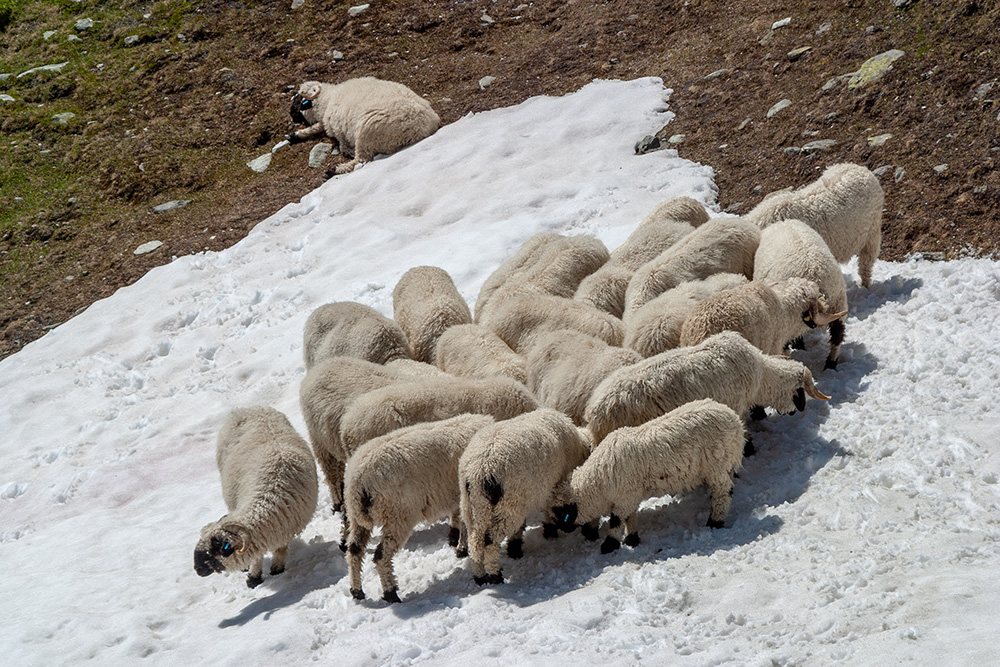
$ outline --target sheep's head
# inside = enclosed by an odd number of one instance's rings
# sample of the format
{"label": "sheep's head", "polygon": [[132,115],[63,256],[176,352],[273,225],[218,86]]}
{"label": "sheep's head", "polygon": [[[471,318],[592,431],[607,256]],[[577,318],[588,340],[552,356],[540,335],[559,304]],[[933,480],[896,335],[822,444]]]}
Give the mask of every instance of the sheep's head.
{"label": "sheep's head", "polygon": [[249,544],[249,532],[243,525],[233,522],[224,523],[214,522],[204,527],[201,536],[195,548],[194,555],[194,568],[198,575],[203,577],[228,570],[241,569],[242,561]]}
{"label": "sheep's head", "polygon": [[303,98],[297,94],[293,96],[290,111],[290,115],[294,124],[308,124],[308,121],[304,114],[304,112],[312,107],[312,101]]}
{"label": "sheep's head", "polygon": [[290,112],[293,123],[298,124],[312,124],[316,120],[313,108],[313,102],[319,95],[322,89],[322,83],[314,81],[308,81],[301,84],[297,93],[293,97]]}
{"label": "sheep's head", "polygon": [[764,382],[763,393],[757,395],[754,399],[761,404],[768,405],[782,414],[793,414],[796,410],[804,411],[806,404],[806,396],[819,400],[829,400],[830,397],[820,392],[814,383],[812,374],[808,367],[797,361],[763,354],[765,373],[770,374],[770,379]]}

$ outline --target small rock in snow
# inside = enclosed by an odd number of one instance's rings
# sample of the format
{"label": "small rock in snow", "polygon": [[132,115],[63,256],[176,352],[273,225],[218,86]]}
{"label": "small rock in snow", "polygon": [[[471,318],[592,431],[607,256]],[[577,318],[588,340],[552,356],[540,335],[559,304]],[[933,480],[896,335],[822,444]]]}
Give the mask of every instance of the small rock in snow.
{"label": "small rock in snow", "polygon": [[652,135],[648,135],[635,144],[634,148],[636,155],[641,155],[655,151],[663,148],[661,140],[659,138]]}
{"label": "small rock in snow", "polygon": [[142,244],[133,251],[133,255],[140,255],[148,253],[153,251],[162,246],[163,242],[156,240]]}

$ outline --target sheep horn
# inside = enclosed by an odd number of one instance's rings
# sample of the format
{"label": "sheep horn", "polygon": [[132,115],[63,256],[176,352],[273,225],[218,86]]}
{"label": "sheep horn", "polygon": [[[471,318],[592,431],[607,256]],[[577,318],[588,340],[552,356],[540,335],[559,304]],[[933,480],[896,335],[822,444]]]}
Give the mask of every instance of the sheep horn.
{"label": "sheep horn", "polygon": [[237,554],[241,555],[245,553],[248,547],[245,537],[241,533],[240,537],[241,541],[241,547],[235,551]]}
{"label": "sheep horn", "polygon": [[835,320],[843,318],[848,313],[847,309],[838,313],[833,314],[821,312],[813,316],[813,320],[818,327],[823,327]]}
{"label": "sheep horn", "polygon": [[831,397],[824,394],[817,389],[813,382],[812,375],[808,367],[804,367],[803,374],[804,390],[811,398],[819,400],[829,400]]}

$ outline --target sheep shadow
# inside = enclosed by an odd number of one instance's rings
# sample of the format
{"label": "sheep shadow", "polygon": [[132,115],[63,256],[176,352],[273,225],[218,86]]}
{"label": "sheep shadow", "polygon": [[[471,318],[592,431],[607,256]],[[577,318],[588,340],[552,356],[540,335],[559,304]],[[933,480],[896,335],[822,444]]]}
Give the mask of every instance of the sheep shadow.
{"label": "sheep shadow", "polygon": [[913,292],[924,285],[924,281],[920,278],[905,278],[898,275],[894,275],[883,281],[873,281],[869,288],[865,289],[852,280],[847,281],[847,294],[850,314],[860,320],[864,320],[881,307],[889,303],[904,303],[912,298]]}
{"label": "sheep shadow", "polygon": [[247,605],[235,616],[220,621],[218,628],[223,629],[235,626],[242,626],[259,616],[267,620],[274,612],[296,605],[310,592],[330,587],[346,575],[346,565],[338,546],[338,541],[325,542],[320,540],[311,540],[308,544],[298,539],[292,542],[286,571],[280,575],[268,576],[268,563],[265,559],[264,567],[265,577],[261,587],[274,588],[274,593],[266,597],[259,598]]}

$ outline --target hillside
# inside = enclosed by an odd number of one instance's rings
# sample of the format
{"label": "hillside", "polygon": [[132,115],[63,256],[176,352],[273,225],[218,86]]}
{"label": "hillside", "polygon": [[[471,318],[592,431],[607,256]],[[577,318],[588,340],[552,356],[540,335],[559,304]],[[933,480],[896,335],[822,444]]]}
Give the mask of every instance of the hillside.
{"label": "hillside", "polygon": [[[303,79],[336,80],[368,74],[404,82],[431,101],[447,124],[471,112],[513,105],[537,94],[563,95],[596,78],[660,77],[675,91],[668,104],[678,117],[660,132],[664,139],[683,134],[679,155],[715,168],[721,210],[745,212],[771,190],[807,183],[827,164],[850,160],[880,171],[887,198],[882,259],[899,260],[915,252],[938,252],[947,257],[995,253],[1000,229],[1000,180],[994,168],[1000,151],[1000,64],[998,60],[1000,9],[995,1],[884,0],[825,2],[678,0],[617,2],[539,1],[450,2],[376,1],[352,17],[349,3],[309,0],[255,2],[0,0],[0,123],[5,145],[0,157],[0,356],[8,355],[91,304],[175,256],[229,247],[263,218],[321,185],[324,171],[307,167],[308,144],[278,150],[267,172],[254,174],[245,163],[269,151],[292,127],[287,111],[292,88]],[[883,77],[852,89],[842,75],[857,71],[867,59],[893,49],[905,52]],[[152,207],[174,200],[191,200],[185,207],[156,215]],[[164,244],[150,253],[135,256],[133,250],[153,240]],[[786,98],[792,105],[768,118],[768,110]],[[47,64],[61,67],[24,74]],[[622,136],[630,146],[642,137]]]}

